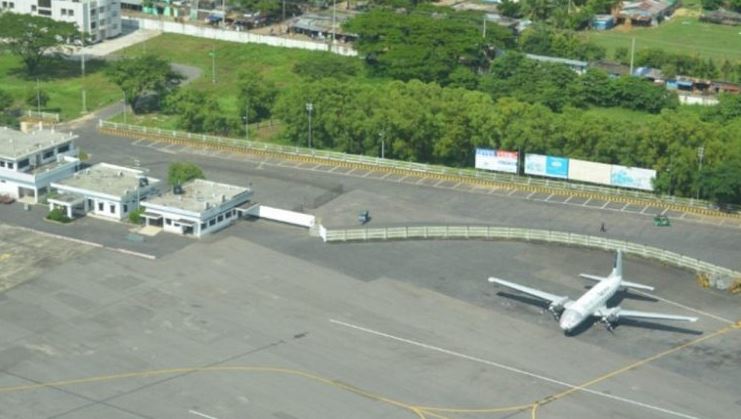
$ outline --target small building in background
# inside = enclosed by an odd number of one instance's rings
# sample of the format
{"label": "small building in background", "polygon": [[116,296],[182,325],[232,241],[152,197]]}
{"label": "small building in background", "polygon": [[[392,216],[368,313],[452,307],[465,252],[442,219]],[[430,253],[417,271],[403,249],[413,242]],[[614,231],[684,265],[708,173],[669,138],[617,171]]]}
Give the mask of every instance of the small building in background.
{"label": "small building in background", "polygon": [[588,66],[588,62],[576,60],[557,57],[544,56],[540,55],[530,54],[525,54],[526,58],[538,61],[565,65],[580,75],[585,73]]}
{"label": "small building in background", "polygon": [[599,69],[606,72],[609,76],[614,77],[619,77],[629,75],[630,71],[630,67],[626,65],[619,63],[606,60],[598,60],[600,61],[590,62],[588,67]]}
{"label": "small building in background", "polygon": [[623,1],[620,9],[618,13],[618,22],[633,26],[656,26],[672,14],[679,4],[678,0],[640,0],[636,1]]}
{"label": "small building in background", "polygon": [[292,20],[288,27],[289,33],[303,34],[312,38],[325,39],[332,39],[333,33],[337,41],[344,42],[350,42],[357,39],[357,34],[348,33],[342,30],[342,24],[354,16],[354,13],[342,12],[336,12],[334,19],[334,27],[333,24],[333,19],[331,14],[304,14]]}
{"label": "small building in background", "polygon": [[591,23],[591,27],[596,30],[608,30],[614,27],[616,23],[615,19],[612,15],[606,14],[599,14],[594,16]]}
{"label": "small building in background", "polygon": [[199,237],[225,228],[244,214],[248,206],[253,193],[249,188],[198,179],[174,186],[172,190],[142,202],[142,206],[146,211],[141,215],[145,220],[146,225],[162,227],[164,231],[184,235]]}
{"label": "small building in background", "polygon": [[122,220],[139,207],[141,200],[154,193],[160,180],[146,176],[145,171],[138,169],[104,163],[99,163],[77,172],[72,176],[51,184],[57,193],[48,197],[49,209],[63,208],[69,218],[73,218],[90,214],[105,219],[117,221]]}
{"label": "small building in background", "polygon": [[14,199],[22,200],[32,203],[38,203],[47,193],[51,183],[65,178],[72,175],[77,169],[79,165],[78,155],[79,151],[75,146],[74,141],[77,135],[57,132],[53,130],[37,130],[26,133],[5,127],[0,129],[0,195],[6,195]]}
{"label": "small building in background", "polygon": [[79,30],[89,35],[92,42],[97,42],[121,35],[121,18],[120,14],[121,6],[117,0],[15,0],[13,1],[1,1],[0,6],[0,12],[5,11],[16,13],[47,17],[57,21],[69,22],[76,24]]}

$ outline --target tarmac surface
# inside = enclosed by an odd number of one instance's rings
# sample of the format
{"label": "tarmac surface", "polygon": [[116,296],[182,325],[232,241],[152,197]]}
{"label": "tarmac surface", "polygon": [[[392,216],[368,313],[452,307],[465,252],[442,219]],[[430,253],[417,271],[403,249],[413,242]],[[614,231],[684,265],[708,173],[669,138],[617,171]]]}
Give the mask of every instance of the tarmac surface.
{"label": "tarmac surface", "polygon": [[[348,169],[336,170],[260,158],[243,154],[194,149],[183,146],[132,140],[97,133],[89,121],[77,129],[79,146],[93,157],[90,163],[101,161],[150,169],[152,176],[163,178],[170,163],[179,160],[192,160],[202,167],[208,179],[252,187],[255,192],[254,200],[263,204],[315,214],[327,228],[357,227],[356,217],[360,211],[368,209],[372,218],[369,227],[430,224],[475,224],[545,229],[609,237],[658,247],[741,271],[741,259],[737,255],[741,241],[741,227],[716,223],[674,218],[670,228],[654,227],[651,214],[600,206],[570,205],[552,201],[544,202],[519,195],[499,195],[490,190],[481,190],[462,185],[428,185],[415,178],[403,179],[398,176],[382,178],[367,172],[352,172]],[[607,233],[600,233],[601,222],[606,224]]]}
{"label": "tarmac surface", "polygon": [[585,290],[585,282],[575,276],[580,272],[606,274],[612,255],[605,252],[513,242],[389,242],[330,245],[307,236],[305,230],[262,221],[243,221],[220,233],[152,261],[96,249],[46,267],[42,273],[0,295],[0,400],[3,418],[279,418],[586,418],[601,417],[670,418],[733,418],[741,401],[738,394],[741,330],[728,326],[739,317],[738,299],[716,291],[698,289],[689,273],[630,257],[625,260],[626,276],[657,287],[658,300],[641,295],[625,295],[620,304],[629,308],[700,316],[695,324],[630,323],[618,326],[613,335],[597,324],[566,338],[546,310],[526,298],[504,292],[485,281],[490,274],[576,297]]}

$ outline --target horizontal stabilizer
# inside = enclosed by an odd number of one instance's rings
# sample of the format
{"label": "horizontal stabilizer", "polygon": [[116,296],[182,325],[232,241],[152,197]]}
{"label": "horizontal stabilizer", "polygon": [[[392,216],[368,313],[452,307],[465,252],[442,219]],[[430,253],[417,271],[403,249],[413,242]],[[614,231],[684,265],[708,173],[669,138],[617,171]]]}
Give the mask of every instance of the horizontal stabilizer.
{"label": "horizontal stabilizer", "polygon": [[582,273],[580,273],[579,276],[584,278],[596,281],[601,281],[606,279],[608,278],[604,277],[593,275]]}
{"label": "horizontal stabilizer", "polygon": [[648,290],[649,291],[653,291],[654,287],[641,284],[627,281],[622,280],[624,281],[621,281],[621,286],[638,289]]}

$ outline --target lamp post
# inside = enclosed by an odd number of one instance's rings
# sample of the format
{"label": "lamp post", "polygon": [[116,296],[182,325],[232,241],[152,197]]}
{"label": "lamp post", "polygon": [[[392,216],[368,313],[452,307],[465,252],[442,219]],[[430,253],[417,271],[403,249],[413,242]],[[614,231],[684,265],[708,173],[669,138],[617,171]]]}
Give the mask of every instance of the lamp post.
{"label": "lamp post", "polygon": [[248,117],[249,113],[249,102],[247,102],[246,105],[245,113],[243,117],[244,121],[245,135],[246,140],[249,141],[249,121]]}
{"label": "lamp post", "polygon": [[37,77],[36,84],[36,89],[37,109],[38,115],[40,118],[41,114],[40,93],[40,89],[39,80]]}
{"label": "lamp post", "polygon": [[701,187],[700,179],[702,172],[702,168],[704,153],[704,146],[700,146],[697,150],[698,160],[699,158],[698,167],[698,184],[696,194],[696,199],[700,199],[699,198]]}
{"label": "lamp post", "polygon": [[332,45],[336,44],[335,43],[336,35],[335,23],[336,25],[336,0],[333,0],[332,21]]}
{"label": "lamp post", "polygon": [[125,90],[123,92],[123,116],[124,124],[128,123],[127,122],[127,98]]}
{"label": "lamp post", "polygon": [[381,159],[385,159],[385,148],[384,133],[382,130],[379,134],[380,139],[381,143]]}
{"label": "lamp post", "polygon": [[81,113],[87,113],[86,101],[85,78],[85,61],[84,46],[80,48],[81,68],[81,88],[82,104],[82,108]]}
{"label": "lamp post", "polygon": [[308,147],[312,149],[312,124],[311,120],[313,108],[313,104],[311,102],[307,102],[306,104],[306,108],[308,115]]}
{"label": "lamp post", "polygon": [[211,56],[212,60],[212,84],[216,84],[216,65],[215,58],[216,54],[215,45],[212,45],[212,51],[208,54]]}

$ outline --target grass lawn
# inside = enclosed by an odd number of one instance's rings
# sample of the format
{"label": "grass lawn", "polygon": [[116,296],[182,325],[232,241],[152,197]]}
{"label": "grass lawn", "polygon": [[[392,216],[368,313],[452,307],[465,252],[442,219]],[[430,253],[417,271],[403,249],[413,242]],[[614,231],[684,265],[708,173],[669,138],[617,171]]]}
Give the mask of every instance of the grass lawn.
{"label": "grass lawn", "polygon": [[[82,88],[83,82],[87,93],[87,109],[91,111],[111,103],[119,98],[120,91],[115,85],[109,82],[102,73],[103,62],[93,61],[86,63],[86,76],[83,80],[80,76],[80,63],[58,59],[43,65],[47,70],[38,76],[38,82],[40,89],[48,94],[49,101],[42,111],[53,112],[58,112],[64,120],[73,119],[80,116],[82,108]],[[5,53],[0,53],[0,88],[13,96],[15,100],[14,106],[23,110],[30,109],[36,110],[36,106],[27,104],[25,99],[36,95],[37,78],[27,77],[23,72],[23,66],[20,60],[16,56]]]}
{"label": "grass lawn", "polygon": [[719,64],[726,59],[732,62],[741,62],[741,27],[715,24],[700,22],[697,17],[689,16],[679,16],[678,12],[671,20],[663,23],[657,27],[649,28],[635,28],[631,30],[626,30],[619,28],[607,31],[591,31],[582,33],[585,38],[608,49],[608,57],[612,57],[613,51],[619,47],[631,48],[631,38],[636,37],[636,51],[647,48],[661,48],[670,52],[715,59]]}
{"label": "grass lawn", "polygon": [[[256,44],[245,44],[213,40],[174,34],[163,34],[147,41],[145,45],[135,45],[122,51],[121,55],[134,56],[149,53],[153,53],[172,62],[198,67],[202,70],[202,76],[192,83],[193,88],[215,94],[225,112],[236,112],[238,96],[237,82],[239,74],[243,72],[258,72],[267,80],[274,82],[279,89],[294,86],[302,79],[291,70],[297,62],[309,59],[323,53],[298,49],[282,48]],[[216,67],[216,83],[212,83],[212,59],[209,53],[216,51],[215,63]],[[355,79],[359,82],[377,82],[361,76]]]}

